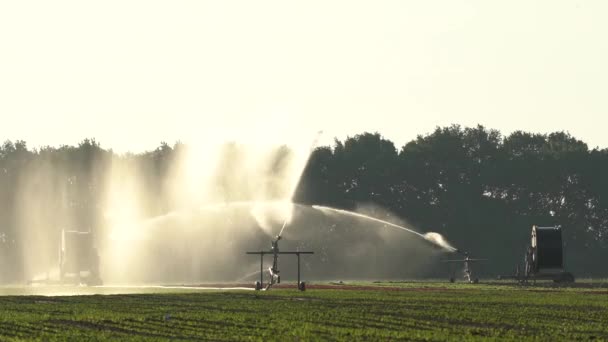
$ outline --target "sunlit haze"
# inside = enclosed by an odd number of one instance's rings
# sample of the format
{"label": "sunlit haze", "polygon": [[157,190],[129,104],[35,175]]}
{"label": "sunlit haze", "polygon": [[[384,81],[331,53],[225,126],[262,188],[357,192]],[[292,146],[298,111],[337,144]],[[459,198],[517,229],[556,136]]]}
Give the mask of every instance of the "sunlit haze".
{"label": "sunlit haze", "polygon": [[30,146],[74,144],[89,136],[98,139],[104,148],[137,152],[154,149],[163,141],[227,140],[250,135],[252,140],[289,138],[296,132],[309,135],[323,129],[323,143],[366,131],[378,131],[399,146],[421,134],[431,132],[435,127],[455,123],[467,126],[481,124],[508,133],[520,129],[535,132],[567,131],[593,146],[608,147],[608,136],[603,133],[608,104],[605,94],[608,78],[607,1],[304,1],[120,1],[4,1],[0,3],[0,139],[25,139]]}

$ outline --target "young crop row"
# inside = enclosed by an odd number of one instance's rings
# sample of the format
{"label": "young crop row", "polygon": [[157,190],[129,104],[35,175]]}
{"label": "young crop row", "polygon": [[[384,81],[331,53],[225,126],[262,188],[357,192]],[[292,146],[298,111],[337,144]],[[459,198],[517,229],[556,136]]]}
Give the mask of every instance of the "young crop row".
{"label": "young crop row", "polygon": [[75,340],[85,339],[148,340],[292,340],[297,338],[305,340],[482,340],[490,338],[518,340],[530,337],[551,340],[608,339],[608,294],[564,291],[526,291],[502,289],[477,289],[455,288],[447,290],[423,291],[412,289],[397,291],[310,290],[302,293],[291,290],[277,290],[266,292],[213,292],[182,294],[157,294],[59,297],[1,297],[0,340],[10,339]]}

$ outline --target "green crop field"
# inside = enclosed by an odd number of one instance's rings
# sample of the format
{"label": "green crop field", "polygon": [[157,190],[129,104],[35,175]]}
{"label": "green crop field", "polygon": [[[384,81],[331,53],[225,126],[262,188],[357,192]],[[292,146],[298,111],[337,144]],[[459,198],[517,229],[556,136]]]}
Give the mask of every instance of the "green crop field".
{"label": "green crop field", "polygon": [[117,340],[205,340],[224,341],[247,340],[274,340],[278,341],[311,340],[413,340],[417,341],[468,340],[514,340],[531,339],[547,341],[564,340],[608,340],[608,291],[593,286],[566,289],[535,286],[441,284],[421,283],[368,283],[346,286],[342,289],[310,289],[303,293],[292,289],[275,289],[265,292],[244,291],[167,291],[156,293],[100,295],[52,296],[14,295],[0,296],[0,340],[67,340],[80,341],[112,339]]}

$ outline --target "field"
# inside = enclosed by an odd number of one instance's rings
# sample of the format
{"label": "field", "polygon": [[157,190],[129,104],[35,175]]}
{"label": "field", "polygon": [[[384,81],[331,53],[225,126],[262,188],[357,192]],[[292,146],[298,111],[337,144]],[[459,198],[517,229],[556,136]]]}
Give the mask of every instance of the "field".
{"label": "field", "polygon": [[[257,340],[293,341],[298,340],[376,340],[453,341],[494,339],[507,340],[533,339],[546,341],[565,340],[608,340],[608,291],[601,285],[588,284],[577,288],[557,288],[538,286],[523,287],[503,284],[477,285],[433,283],[354,283],[340,286],[329,284],[312,285],[305,293],[287,288],[261,292],[240,290],[160,289],[105,289],[99,293],[123,293],[86,295],[89,290],[75,289],[72,294],[86,294],[75,296],[52,296],[28,295],[28,290],[0,288],[0,340],[71,340],[75,341],[108,339],[123,340],[212,340],[216,341]],[[68,288],[57,293],[70,294]]]}

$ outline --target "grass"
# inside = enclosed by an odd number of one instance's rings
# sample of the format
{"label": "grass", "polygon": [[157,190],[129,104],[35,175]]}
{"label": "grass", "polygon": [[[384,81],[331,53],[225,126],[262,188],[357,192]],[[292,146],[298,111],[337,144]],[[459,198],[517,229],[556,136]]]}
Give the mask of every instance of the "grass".
{"label": "grass", "polygon": [[276,289],[266,292],[242,291],[198,291],[133,294],[65,296],[0,296],[0,340],[30,339],[47,341],[58,340],[206,340],[223,341],[246,340],[275,340],[279,341],[310,340],[417,340],[421,341],[466,340],[515,340],[530,339],[546,341],[566,340],[608,340],[608,293],[598,288],[560,289],[541,287],[521,287],[502,284],[469,286],[464,284],[424,283],[368,283],[356,285],[379,286],[379,290],[357,290],[311,289],[302,293],[292,289]]}

